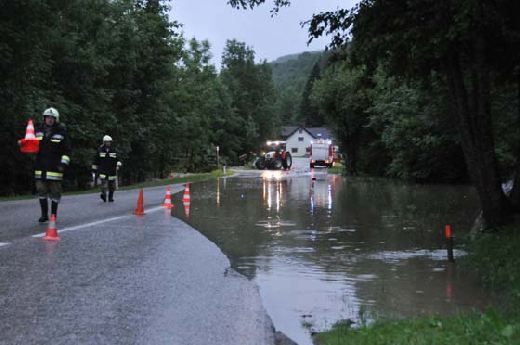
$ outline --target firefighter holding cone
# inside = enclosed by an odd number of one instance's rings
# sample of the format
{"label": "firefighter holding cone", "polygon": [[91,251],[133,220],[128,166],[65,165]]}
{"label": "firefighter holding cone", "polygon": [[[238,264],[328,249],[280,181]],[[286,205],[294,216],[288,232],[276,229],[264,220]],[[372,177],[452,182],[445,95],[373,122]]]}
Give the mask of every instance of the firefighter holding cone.
{"label": "firefighter holding cone", "polygon": [[117,172],[122,165],[122,164],[118,159],[118,153],[112,145],[112,138],[108,135],[103,136],[103,144],[98,149],[92,166],[92,170],[95,180],[98,176],[101,180],[101,192],[100,197],[105,203],[107,200],[107,190],[108,192],[108,202],[114,202],[114,193],[116,188],[117,176]]}
{"label": "firefighter holding cone", "polygon": [[70,163],[70,142],[64,125],[59,122],[59,113],[57,109],[50,107],[43,112],[43,123],[35,128],[35,136],[39,143],[35,164],[34,177],[41,210],[41,216],[38,221],[45,222],[49,220],[48,211],[48,199],[51,198],[51,215],[57,216],[58,206],[61,199],[63,174],[66,168]]}

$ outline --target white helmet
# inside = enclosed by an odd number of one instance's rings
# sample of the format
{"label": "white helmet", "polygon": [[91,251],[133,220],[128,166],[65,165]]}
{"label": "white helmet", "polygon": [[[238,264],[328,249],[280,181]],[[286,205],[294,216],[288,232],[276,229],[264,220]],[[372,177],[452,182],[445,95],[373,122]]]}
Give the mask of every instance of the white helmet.
{"label": "white helmet", "polygon": [[52,107],[50,107],[43,112],[43,116],[51,116],[55,118],[56,122],[59,122],[59,114],[58,110]]}
{"label": "white helmet", "polygon": [[112,141],[112,137],[108,136],[110,135],[105,135],[103,138],[103,142]]}

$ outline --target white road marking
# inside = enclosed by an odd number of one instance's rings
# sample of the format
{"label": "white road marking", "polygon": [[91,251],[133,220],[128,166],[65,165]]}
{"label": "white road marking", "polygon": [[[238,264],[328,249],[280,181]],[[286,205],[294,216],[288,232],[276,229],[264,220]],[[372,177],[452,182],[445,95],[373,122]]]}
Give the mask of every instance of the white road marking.
{"label": "white road marking", "polygon": [[0,247],[5,246],[10,244],[11,243],[0,242]]}
{"label": "white road marking", "polygon": [[[133,215],[124,215],[126,216],[121,216],[109,218],[97,221],[79,225],[62,229],[58,229],[58,233],[62,233],[68,231],[72,231],[80,229],[97,225],[116,220],[133,217]],[[151,213],[164,209],[161,205],[156,207],[145,210],[145,214],[147,213]],[[35,238],[40,238],[46,235],[44,234],[46,233],[42,233],[38,234],[31,236]]]}

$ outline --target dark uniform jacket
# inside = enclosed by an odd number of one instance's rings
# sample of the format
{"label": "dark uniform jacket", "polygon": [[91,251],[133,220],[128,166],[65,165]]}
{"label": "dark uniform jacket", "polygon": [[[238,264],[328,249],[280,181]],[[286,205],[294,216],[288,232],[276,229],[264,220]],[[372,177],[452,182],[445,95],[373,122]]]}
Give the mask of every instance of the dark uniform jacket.
{"label": "dark uniform jacket", "polygon": [[116,150],[111,146],[110,147],[102,145],[98,148],[92,169],[93,171],[99,174],[99,177],[103,179],[107,178],[110,180],[115,180],[117,175],[117,167],[122,164],[118,160],[118,154]]}
{"label": "dark uniform jacket", "polygon": [[39,141],[39,151],[36,157],[35,166],[35,179],[61,181],[63,178],[63,172],[66,166],[70,165],[70,142],[64,124],[56,123],[52,126],[48,126],[44,124],[36,127],[35,131],[35,135]]}

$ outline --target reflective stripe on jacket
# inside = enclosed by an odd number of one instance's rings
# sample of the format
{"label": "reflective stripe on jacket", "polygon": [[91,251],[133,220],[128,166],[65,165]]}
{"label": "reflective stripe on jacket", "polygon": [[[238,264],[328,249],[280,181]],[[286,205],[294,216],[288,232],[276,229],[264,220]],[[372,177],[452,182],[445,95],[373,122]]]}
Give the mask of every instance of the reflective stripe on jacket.
{"label": "reflective stripe on jacket", "polygon": [[39,151],[36,157],[34,175],[35,179],[62,181],[63,177],[63,169],[70,164],[70,142],[65,127],[61,124],[57,123],[50,128],[44,124],[36,127],[35,131],[35,135],[38,140],[40,140]]}
{"label": "reflective stripe on jacket", "polygon": [[114,148],[110,146],[101,145],[98,149],[92,167],[92,169],[98,172],[100,178],[104,179],[107,178],[110,180],[115,180],[117,175],[117,167],[122,164],[118,161],[118,153]]}

